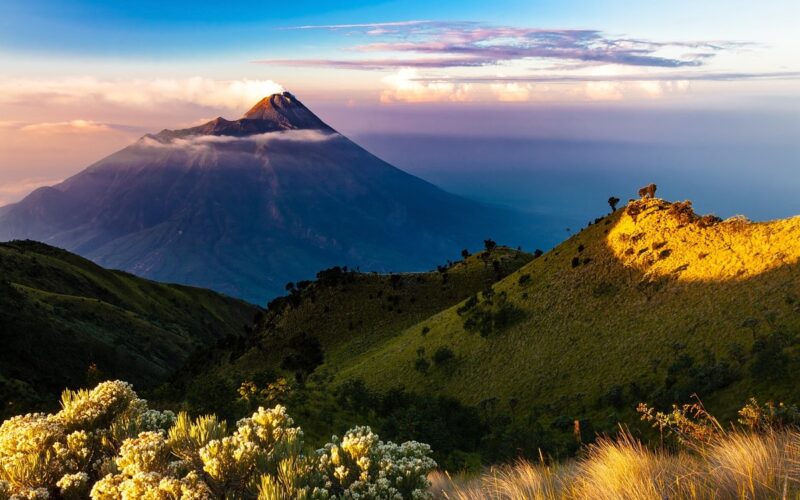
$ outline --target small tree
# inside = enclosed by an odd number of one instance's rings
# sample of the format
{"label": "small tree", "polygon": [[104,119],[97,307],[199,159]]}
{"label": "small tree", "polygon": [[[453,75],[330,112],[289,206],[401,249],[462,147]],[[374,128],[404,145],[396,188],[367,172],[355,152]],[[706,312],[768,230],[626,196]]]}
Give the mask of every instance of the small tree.
{"label": "small tree", "polygon": [[608,203],[612,210],[612,212],[616,212],[617,205],[620,201],[620,199],[616,197],[612,196],[608,199]]}
{"label": "small tree", "polygon": [[461,255],[463,259],[466,259],[470,256],[470,252],[466,249],[464,249],[461,251]]}
{"label": "small tree", "polygon": [[489,252],[493,251],[497,246],[497,244],[494,240],[490,239],[485,239],[487,240],[484,240],[485,249],[488,253]]}

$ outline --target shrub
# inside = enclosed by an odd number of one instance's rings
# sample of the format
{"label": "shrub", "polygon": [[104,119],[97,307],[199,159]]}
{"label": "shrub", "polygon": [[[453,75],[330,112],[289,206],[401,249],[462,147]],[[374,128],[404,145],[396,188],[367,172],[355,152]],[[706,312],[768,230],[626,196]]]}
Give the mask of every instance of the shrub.
{"label": "shrub", "polygon": [[231,433],[214,415],[191,419],[185,412],[178,415],[149,409],[127,383],[117,381],[101,383],[91,391],[65,392],[62,411],[55,414],[30,414],[11,418],[0,425],[0,498],[74,498],[113,499],[156,498],[161,499],[202,498],[424,498],[428,487],[426,476],[436,465],[428,445],[410,441],[399,445],[382,441],[367,427],[357,427],[311,454],[304,454],[303,434],[281,405],[270,409],[260,408],[249,417],[239,420]]}
{"label": "shrub", "polygon": [[752,346],[753,359],[750,369],[753,376],[769,380],[781,379],[787,375],[790,359],[788,355],[784,350],[788,343],[784,335],[778,333],[774,333],[769,335],[760,337],[756,339]]}
{"label": "shrub", "polygon": [[434,353],[432,359],[434,363],[438,366],[442,365],[455,357],[454,353],[449,347],[442,346],[437,349]]}
{"label": "shrub", "polygon": [[475,304],[468,308],[464,306],[457,311],[464,318],[462,326],[466,332],[479,332],[482,337],[487,337],[494,332],[509,326],[522,317],[523,311],[508,301],[506,292],[495,294],[490,286],[483,293],[484,300],[480,303],[475,299]]}
{"label": "shrub", "polygon": [[430,367],[430,362],[425,358],[420,356],[415,359],[414,364],[414,368],[418,371],[423,374],[427,374]]}

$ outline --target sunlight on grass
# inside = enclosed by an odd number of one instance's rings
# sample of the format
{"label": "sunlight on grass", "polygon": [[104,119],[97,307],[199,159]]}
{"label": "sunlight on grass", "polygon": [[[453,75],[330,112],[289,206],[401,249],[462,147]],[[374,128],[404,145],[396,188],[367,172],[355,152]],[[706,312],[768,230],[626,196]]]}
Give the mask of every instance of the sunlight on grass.
{"label": "sunlight on grass", "polygon": [[670,203],[660,199],[633,201],[623,210],[606,238],[606,243],[616,258],[624,265],[644,273],[645,278],[669,277],[682,281],[714,281],[746,279],[800,261],[800,249],[795,236],[800,228],[800,217],[756,223],[739,216],[723,221],[711,216],[698,216],[694,212],[690,201]]}
{"label": "sunlight on grass", "polygon": [[756,434],[731,432],[706,447],[672,453],[651,450],[626,432],[615,440],[603,439],[588,447],[582,458],[563,464],[547,465],[521,461],[513,465],[493,467],[477,477],[451,476],[438,472],[431,475],[432,491],[439,498],[466,500],[479,499],[517,500],[530,499],[624,499],[637,500],[671,498],[796,498],[800,490],[800,431],[789,430]]}

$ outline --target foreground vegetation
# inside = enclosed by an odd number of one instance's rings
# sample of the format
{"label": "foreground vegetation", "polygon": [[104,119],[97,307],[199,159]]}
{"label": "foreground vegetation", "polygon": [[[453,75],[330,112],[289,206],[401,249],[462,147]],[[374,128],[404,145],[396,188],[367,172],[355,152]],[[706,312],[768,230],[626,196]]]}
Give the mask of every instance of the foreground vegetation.
{"label": "foreground vegetation", "polygon": [[141,498],[155,499],[258,498],[263,500],[349,498],[420,498],[425,496],[429,485],[425,475],[435,467],[428,445],[413,442],[398,444],[382,442],[368,427],[353,428],[340,439],[335,437],[321,449],[307,454],[303,442],[303,434],[281,405],[270,409],[258,408],[250,417],[239,420],[230,431],[225,422],[212,415],[191,419],[187,414],[149,409],[126,382],[102,382],[92,390],[65,391],[62,397],[62,410],[55,414],[33,413],[10,418],[0,426],[0,499],[53,497],[133,500]]}
{"label": "foreground vegetation", "polygon": [[603,437],[581,448],[576,460],[555,461],[540,451],[539,462],[524,461],[493,467],[474,477],[438,471],[429,445],[413,441],[397,444],[382,441],[367,427],[356,427],[313,451],[304,442],[304,435],[283,406],[261,407],[232,425],[212,414],[193,418],[187,414],[151,409],[126,382],[108,381],[90,390],[64,391],[59,413],[33,413],[13,417],[0,424],[0,500],[57,498],[130,499],[144,498],[161,500],[226,498],[267,500],[355,498],[372,499],[540,499],[787,498],[800,496],[800,412],[796,407],[751,401],[739,411],[737,424],[723,425],[698,402],[662,412],[641,403],[638,409],[642,421],[650,425],[662,438],[649,446],[622,426],[616,437]]}
{"label": "foreground vegetation", "polygon": [[492,467],[479,476],[468,477],[438,472],[431,475],[431,492],[442,498],[464,500],[494,499],[513,500],[540,499],[590,499],[595,500],[684,498],[689,499],[715,499],[800,498],[800,432],[793,424],[797,423],[797,409],[782,406],[764,405],[752,401],[740,411],[739,425],[726,429],[699,404],[676,406],[666,415],[641,406],[643,417],[676,441],[674,447],[665,446],[647,447],[624,428],[615,439],[602,438],[584,448],[577,459],[558,463],[547,463],[542,455],[539,462],[521,460],[514,464]]}

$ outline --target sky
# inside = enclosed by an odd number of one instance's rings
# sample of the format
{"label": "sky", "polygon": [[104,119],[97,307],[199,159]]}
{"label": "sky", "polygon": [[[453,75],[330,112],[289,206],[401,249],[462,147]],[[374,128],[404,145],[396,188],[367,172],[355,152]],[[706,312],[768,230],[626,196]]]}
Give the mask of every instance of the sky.
{"label": "sky", "polygon": [[[564,197],[608,196],[601,189],[635,193],[636,182],[659,178],[674,197],[707,196],[707,208],[728,215],[738,206],[763,219],[800,213],[794,194],[800,188],[798,136],[800,132],[800,3],[793,0],[741,1],[478,1],[298,1],[290,2],[3,0],[0,4],[0,205],[18,200],[34,188],[58,182],[149,132],[194,125],[217,116],[236,118],[267,93],[288,89],[331,125],[401,167],[461,194],[533,211],[564,211]],[[575,221],[594,209],[575,202]]]}

